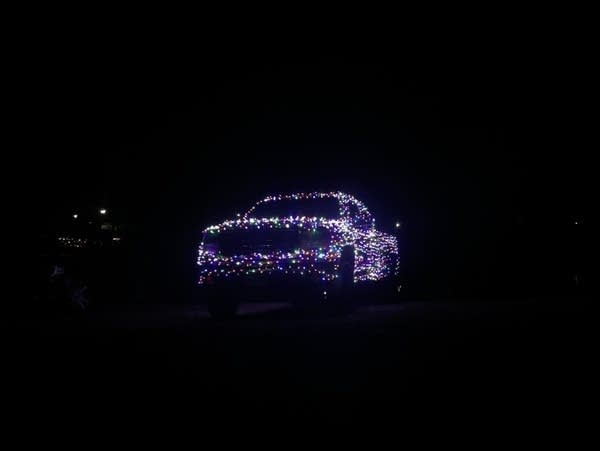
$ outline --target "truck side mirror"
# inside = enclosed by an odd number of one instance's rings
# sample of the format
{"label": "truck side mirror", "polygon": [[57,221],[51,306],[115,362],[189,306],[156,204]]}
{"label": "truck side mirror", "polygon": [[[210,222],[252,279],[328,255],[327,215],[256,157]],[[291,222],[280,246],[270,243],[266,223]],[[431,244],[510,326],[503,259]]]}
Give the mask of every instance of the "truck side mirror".
{"label": "truck side mirror", "polygon": [[392,233],[397,236],[401,233],[404,226],[404,224],[402,220],[396,220],[393,224],[393,231]]}

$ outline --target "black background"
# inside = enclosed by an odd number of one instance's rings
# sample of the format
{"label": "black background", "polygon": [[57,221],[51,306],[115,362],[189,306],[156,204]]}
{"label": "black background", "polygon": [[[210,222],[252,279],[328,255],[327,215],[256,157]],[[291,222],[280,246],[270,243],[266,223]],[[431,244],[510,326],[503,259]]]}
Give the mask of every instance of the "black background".
{"label": "black background", "polygon": [[[109,288],[115,277],[129,286],[113,298],[119,309],[91,312],[80,319],[24,317],[16,328],[4,328],[10,349],[7,373],[18,399],[14,412],[42,412],[41,423],[69,436],[62,420],[75,418],[76,429],[93,417],[94,439],[115,418],[127,431],[135,421],[165,425],[170,418],[187,431],[215,434],[203,421],[205,417],[223,426],[247,422],[271,433],[268,422],[372,422],[403,433],[401,415],[429,428],[438,412],[442,424],[454,420],[471,435],[476,420],[506,429],[507,420],[518,416],[524,430],[541,418],[543,433],[562,427],[570,417],[578,428],[587,426],[586,404],[593,393],[593,317],[589,303],[579,302],[596,287],[591,265],[594,195],[594,60],[586,23],[567,28],[568,18],[522,17],[521,34],[508,21],[492,29],[490,17],[479,12],[473,32],[447,18],[444,30],[432,22],[416,31],[403,30],[413,19],[407,12],[371,21],[321,17],[318,33],[312,23],[271,9],[263,14],[278,26],[272,31],[248,16],[234,22],[231,11],[217,24],[211,11],[189,15],[189,22],[148,19],[139,11],[129,18],[114,11],[119,27],[95,13],[72,19],[67,10],[62,21],[42,20],[46,27],[13,38],[30,43],[21,53],[21,108],[25,109],[26,126],[20,144],[26,171],[16,188],[36,236],[68,230],[73,212],[91,216],[105,206],[113,222],[127,225],[126,257],[106,264],[102,279]],[[400,252],[407,303],[369,316],[306,320],[285,312],[246,317],[231,324],[219,324],[186,308],[178,317],[170,308],[180,300],[194,301],[196,251],[201,229],[248,207],[262,196],[282,191],[336,190],[349,192],[367,203],[384,231],[401,219]],[[166,310],[140,309],[131,314],[119,310],[127,301],[167,305]],[[57,418],[57,406],[67,406],[71,415]],[[471,417],[456,414],[467,405]]]}
{"label": "black background", "polygon": [[239,29],[237,33],[215,36],[209,31],[171,35],[171,39],[150,33],[129,35],[83,34],[80,40],[68,35],[38,45],[32,77],[35,163],[31,173],[41,228],[60,228],[74,211],[95,211],[105,205],[115,220],[135,226],[136,279],[160,278],[166,290],[193,286],[195,252],[201,229],[248,207],[262,196],[281,191],[343,190],[358,196],[371,208],[383,229],[402,219],[401,251],[412,295],[480,296],[548,294],[551,280],[566,290],[587,257],[581,243],[590,223],[592,165],[589,145],[584,141],[590,121],[587,111],[589,64],[584,49],[558,45],[532,46],[530,41],[501,46],[485,43],[444,47],[443,40],[421,47],[383,38],[366,41],[352,37],[320,41],[317,37],[278,42],[269,35],[258,38]]}

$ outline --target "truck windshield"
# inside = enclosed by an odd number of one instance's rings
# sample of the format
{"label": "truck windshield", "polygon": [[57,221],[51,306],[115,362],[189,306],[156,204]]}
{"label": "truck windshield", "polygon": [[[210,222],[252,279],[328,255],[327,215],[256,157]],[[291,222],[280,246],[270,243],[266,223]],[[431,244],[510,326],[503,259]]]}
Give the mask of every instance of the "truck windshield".
{"label": "truck windshield", "polygon": [[309,250],[326,247],[330,244],[331,236],[327,230],[321,228],[305,230],[294,229],[273,229],[231,230],[218,233],[206,233],[203,238],[203,244],[205,249],[215,253],[219,253],[226,256],[249,254],[256,252],[269,253],[276,251],[289,252],[299,249]]}
{"label": "truck windshield", "polygon": [[300,200],[289,199],[267,202],[258,205],[249,216],[260,218],[300,216],[325,218],[330,219],[339,218],[339,204],[336,198],[317,198],[315,199],[298,199]]}

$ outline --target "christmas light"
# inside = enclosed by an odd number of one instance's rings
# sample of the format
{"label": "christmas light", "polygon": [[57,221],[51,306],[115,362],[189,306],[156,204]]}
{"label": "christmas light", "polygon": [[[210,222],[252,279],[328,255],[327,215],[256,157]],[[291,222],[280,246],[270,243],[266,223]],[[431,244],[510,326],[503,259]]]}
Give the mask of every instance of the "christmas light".
{"label": "christmas light", "polygon": [[[343,248],[350,247],[354,249],[355,262],[353,282],[380,280],[396,272],[398,261],[397,241],[395,237],[376,230],[374,220],[364,204],[352,196],[339,192],[319,193],[315,192],[270,196],[260,201],[241,217],[208,227],[204,231],[204,237],[199,249],[197,264],[200,268],[199,285],[222,278],[256,275],[289,274],[312,278],[322,282],[329,282],[340,278],[340,263]],[[271,231],[297,232],[296,248],[290,249],[284,247],[263,252],[256,248],[230,255],[219,248],[219,237],[235,231]],[[257,207],[279,201],[297,201],[325,198],[337,200],[338,211],[335,218],[308,216],[268,217],[256,217]]]}
{"label": "christmas light", "polygon": [[82,248],[87,247],[89,243],[87,239],[85,238],[63,237],[58,237],[58,243],[61,247],[68,248]]}

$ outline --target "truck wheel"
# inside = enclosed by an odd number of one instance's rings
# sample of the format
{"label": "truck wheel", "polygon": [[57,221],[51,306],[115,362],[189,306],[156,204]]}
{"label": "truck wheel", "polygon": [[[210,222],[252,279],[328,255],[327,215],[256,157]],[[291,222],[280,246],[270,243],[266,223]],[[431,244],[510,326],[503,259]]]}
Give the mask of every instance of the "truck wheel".
{"label": "truck wheel", "polygon": [[354,278],[355,260],[354,249],[351,247],[346,247],[342,249],[340,261],[340,269],[341,289],[343,296],[348,296],[352,290],[354,283]]}
{"label": "truck wheel", "polygon": [[237,315],[237,311],[239,306],[239,302],[229,299],[216,297],[212,298],[208,301],[208,312],[214,319],[221,320],[229,319],[233,318]]}

